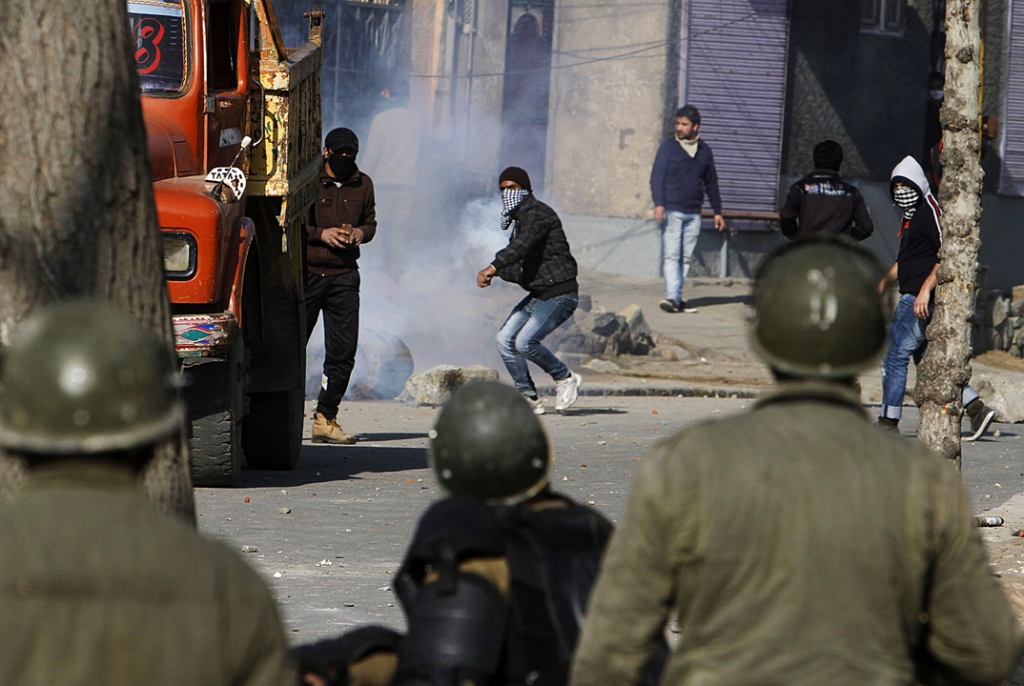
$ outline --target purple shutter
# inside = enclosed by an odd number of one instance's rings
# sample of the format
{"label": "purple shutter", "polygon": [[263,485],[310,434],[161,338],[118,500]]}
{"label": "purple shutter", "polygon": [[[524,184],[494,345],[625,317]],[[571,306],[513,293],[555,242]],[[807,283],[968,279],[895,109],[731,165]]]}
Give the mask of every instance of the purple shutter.
{"label": "purple shutter", "polygon": [[690,0],[683,33],[685,43],[681,48],[685,66],[685,78],[680,89],[681,103],[695,105],[701,113],[700,137],[712,146],[725,211],[774,212],[777,207],[785,97],[788,36],[788,2],[784,0]]}
{"label": "purple shutter", "polygon": [[1002,152],[1003,161],[999,191],[1003,195],[1024,196],[1024,1],[1015,0],[1010,4],[1009,31],[1009,52],[1007,66],[1006,98],[1002,126],[1003,131]]}

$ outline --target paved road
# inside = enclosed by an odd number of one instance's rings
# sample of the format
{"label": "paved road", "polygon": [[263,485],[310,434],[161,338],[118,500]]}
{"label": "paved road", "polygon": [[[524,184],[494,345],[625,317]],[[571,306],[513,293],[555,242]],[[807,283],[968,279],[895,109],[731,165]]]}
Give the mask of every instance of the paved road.
{"label": "paved road", "polygon": [[[354,446],[305,445],[298,470],[287,473],[245,471],[240,489],[197,489],[196,498],[201,532],[225,539],[231,547],[256,546],[259,552],[246,555],[277,591],[289,635],[296,644],[336,634],[360,623],[375,622],[400,627],[404,621],[389,584],[419,515],[440,493],[427,466],[426,435],[439,411],[429,408],[412,408],[388,402],[345,403],[340,422],[347,429],[361,434],[361,442]],[[751,402],[739,399],[584,397],[569,413],[543,417],[556,453],[552,479],[559,490],[581,501],[591,501],[614,521],[622,514],[628,487],[640,459],[652,443],[691,422],[740,411]],[[981,512],[1024,490],[1018,425],[996,425],[1003,435],[964,446],[964,475]],[[908,411],[906,423],[913,426],[917,411]]]}

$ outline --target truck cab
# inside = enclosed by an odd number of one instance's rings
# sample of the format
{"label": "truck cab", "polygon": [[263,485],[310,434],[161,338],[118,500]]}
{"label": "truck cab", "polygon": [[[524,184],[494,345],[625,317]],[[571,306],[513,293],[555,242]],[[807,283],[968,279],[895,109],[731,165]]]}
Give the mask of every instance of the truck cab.
{"label": "truck cab", "polygon": [[284,47],[270,0],[130,0],[128,4],[157,214],[164,241],[164,266],[172,309],[176,349],[192,381],[186,392],[190,413],[193,482],[202,485],[230,485],[238,476],[244,454],[250,468],[291,469],[297,463],[301,441],[305,349],[303,239],[305,214],[314,199],[320,163],[319,75],[321,10],[310,11],[310,40],[296,50]]}

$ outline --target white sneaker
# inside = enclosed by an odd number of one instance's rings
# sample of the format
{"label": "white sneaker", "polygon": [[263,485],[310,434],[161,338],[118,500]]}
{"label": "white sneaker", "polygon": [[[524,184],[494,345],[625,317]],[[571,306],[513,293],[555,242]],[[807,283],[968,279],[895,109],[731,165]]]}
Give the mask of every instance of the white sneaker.
{"label": "white sneaker", "polygon": [[569,378],[556,382],[556,401],[555,410],[560,412],[565,410],[572,406],[578,399],[578,391],[582,384],[582,378],[577,374],[572,371]]}
{"label": "white sneaker", "polygon": [[527,396],[523,396],[531,406],[535,415],[544,415],[546,411],[542,398],[531,398]]}

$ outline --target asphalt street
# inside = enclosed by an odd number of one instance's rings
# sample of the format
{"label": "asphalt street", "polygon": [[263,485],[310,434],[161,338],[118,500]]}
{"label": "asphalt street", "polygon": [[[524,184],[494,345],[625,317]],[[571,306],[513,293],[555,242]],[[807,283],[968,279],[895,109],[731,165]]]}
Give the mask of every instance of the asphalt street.
{"label": "asphalt street", "polygon": [[[263,575],[278,595],[286,628],[293,643],[305,643],[370,622],[403,627],[401,608],[391,590],[391,582],[420,513],[441,494],[427,465],[427,435],[439,410],[380,401],[344,403],[338,420],[345,429],[360,436],[355,446],[304,445],[301,461],[294,472],[244,471],[240,488],[195,490],[200,530],[240,552],[245,545],[257,549],[244,555]],[[584,397],[565,415],[548,414],[542,417],[556,454],[551,478],[556,489],[581,501],[591,503],[614,521],[621,517],[629,485],[640,460],[653,443],[690,423],[742,411],[753,401],[722,398],[624,397]],[[963,474],[979,512],[993,508],[1024,490],[1024,468],[1019,425],[993,425],[1000,433],[964,446]],[[903,424],[908,427],[916,425],[917,410],[908,406]]]}

